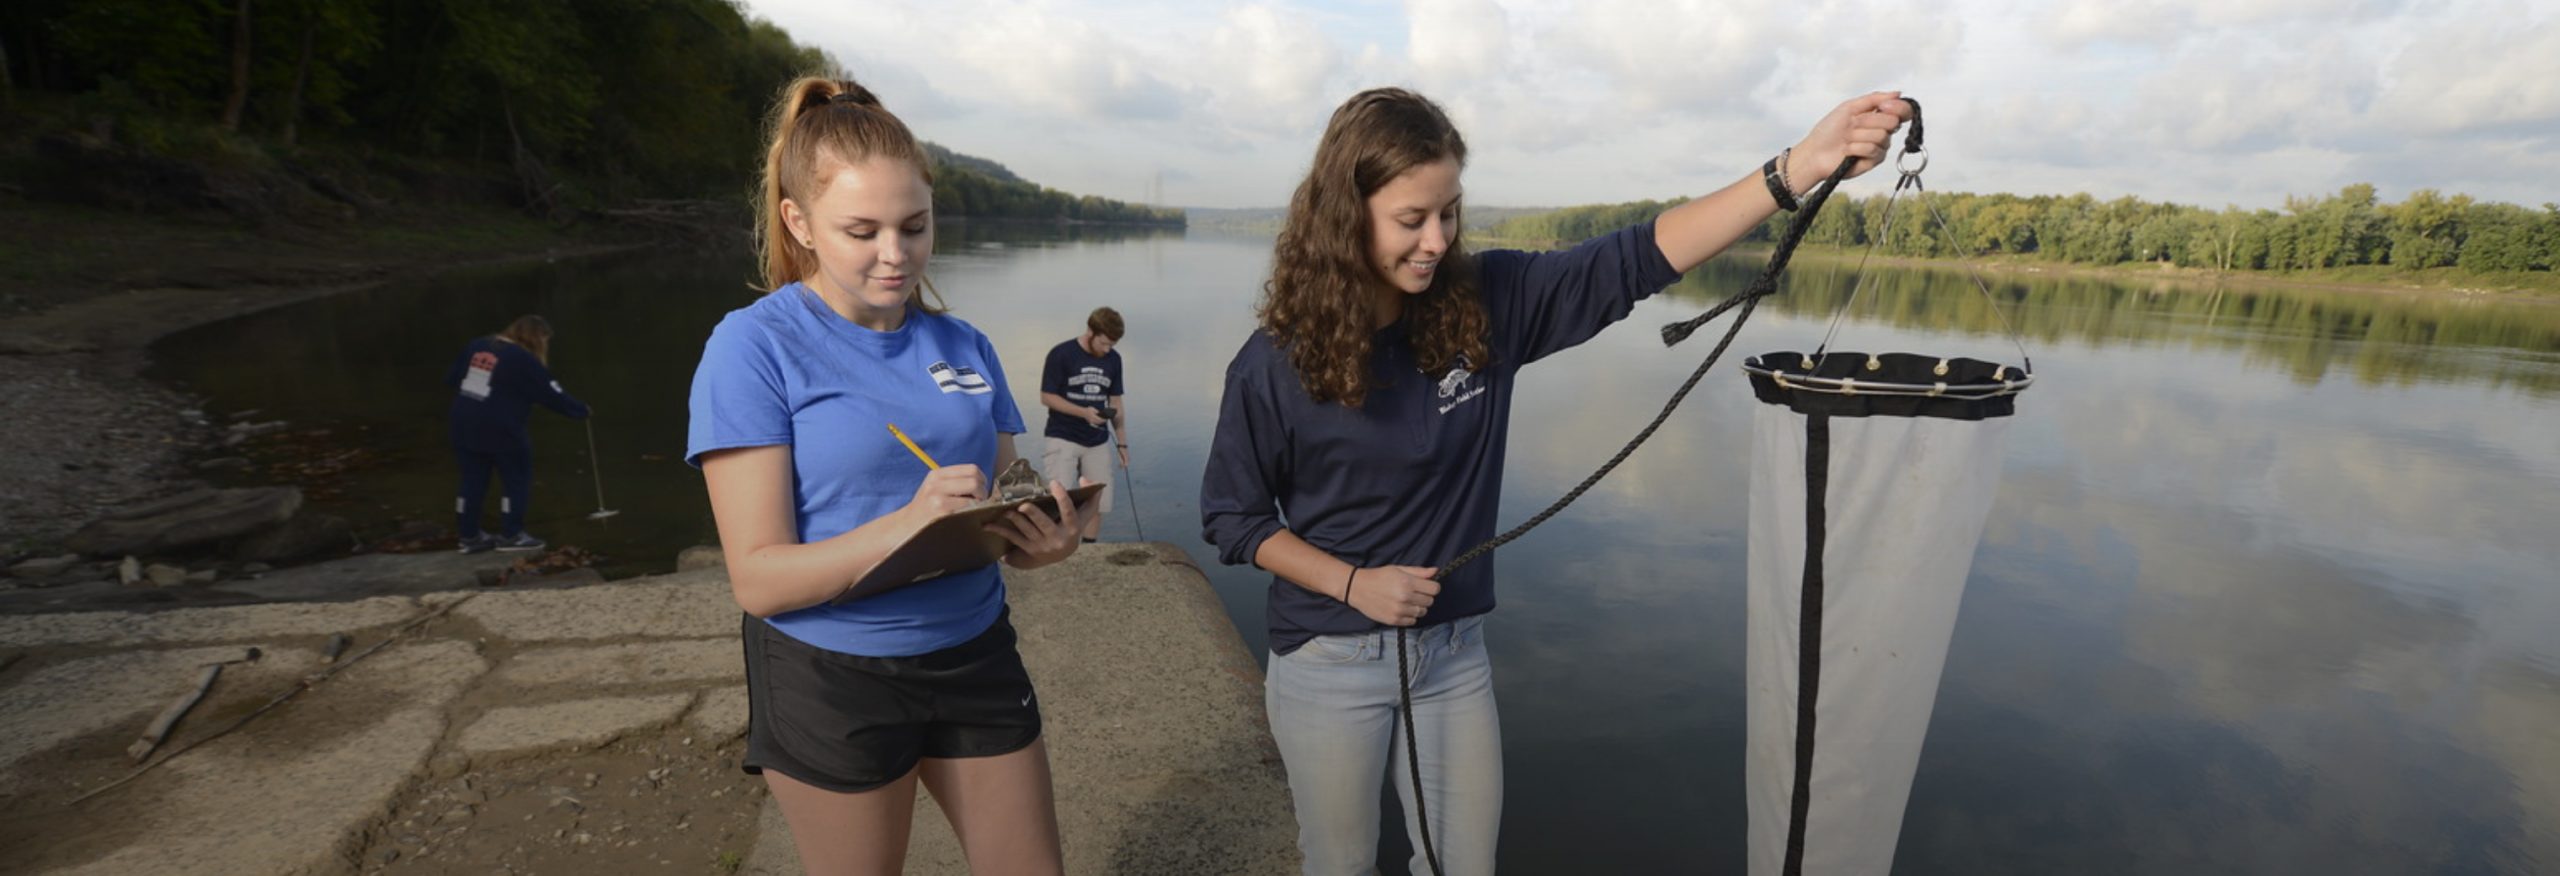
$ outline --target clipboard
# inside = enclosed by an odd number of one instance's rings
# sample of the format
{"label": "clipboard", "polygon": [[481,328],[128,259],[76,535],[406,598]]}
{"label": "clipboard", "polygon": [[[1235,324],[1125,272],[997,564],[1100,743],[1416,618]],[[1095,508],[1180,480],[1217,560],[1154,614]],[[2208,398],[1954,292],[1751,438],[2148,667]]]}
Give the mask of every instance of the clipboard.
{"label": "clipboard", "polygon": [[[861,579],[829,601],[831,605],[850,602],[948,574],[976,569],[998,562],[1012,545],[1000,536],[983,530],[986,524],[999,520],[1024,505],[1035,505],[1053,518],[1057,515],[1056,498],[1045,491],[1031,498],[969,508],[937,518],[897,547]],[[1067,490],[1070,500],[1079,507],[1089,506],[1106,484],[1093,484]]]}

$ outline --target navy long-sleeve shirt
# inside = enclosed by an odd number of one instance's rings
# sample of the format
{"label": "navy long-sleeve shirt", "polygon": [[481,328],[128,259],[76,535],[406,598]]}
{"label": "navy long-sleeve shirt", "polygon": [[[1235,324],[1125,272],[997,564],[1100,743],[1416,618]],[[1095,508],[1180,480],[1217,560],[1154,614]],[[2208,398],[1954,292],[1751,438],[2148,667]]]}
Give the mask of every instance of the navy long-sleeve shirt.
{"label": "navy long-sleeve shirt", "polygon": [[[1491,326],[1491,363],[1465,363],[1437,381],[1420,371],[1402,321],[1377,332],[1372,345],[1373,386],[1360,409],[1313,401],[1286,355],[1265,332],[1254,332],[1231,363],[1203,479],[1201,503],[1204,536],[1227,565],[1253,563],[1264,540],[1285,528],[1317,548],[1357,566],[1437,566],[1495,534],[1515,374],[1520,367],[1587,340],[1631,312],[1633,303],[1676,282],[1680,276],[1661,253],[1649,221],[1558,252],[1489,251],[1476,255],[1480,290]],[[1268,593],[1269,642],[1277,653],[1290,653],[1313,636],[1371,630],[1380,626],[1335,597],[1313,593],[1275,577]],[[1423,623],[1433,626],[1490,611],[1494,606],[1494,558],[1490,554],[1450,573]]]}
{"label": "navy long-sleeve shirt", "polygon": [[449,368],[444,382],[455,391],[449,412],[450,436],[456,448],[479,451],[529,450],[530,442],[527,426],[531,405],[538,403],[570,418],[585,418],[590,411],[586,405],[563,391],[541,360],[520,345],[485,336],[471,341]]}

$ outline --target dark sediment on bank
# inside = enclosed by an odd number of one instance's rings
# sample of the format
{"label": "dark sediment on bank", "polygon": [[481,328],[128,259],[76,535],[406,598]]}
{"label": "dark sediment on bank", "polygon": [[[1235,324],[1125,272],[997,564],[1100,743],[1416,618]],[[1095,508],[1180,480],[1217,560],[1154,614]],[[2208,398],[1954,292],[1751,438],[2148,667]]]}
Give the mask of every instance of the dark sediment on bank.
{"label": "dark sediment on bank", "polygon": [[[145,377],[152,343],[174,332],[265,309],[469,265],[575,258],[630,248],[665,238],[626,225],[537,223],[503,207],[452,205],[376,209],[356,222],[317,224],[307,218],[259,223],[218,211],[153,212],[34,201],[17,192],[0,192],[0,239],[10,240],[11,264],[0,276],[0,485],[0,567],[63,556],[69,535],[117,509],[205,487],[203,463],[224,457],[248,423],[225,422],[205,412],[203,402]],[[0,585],[51,586],[111,578],[118,556],[94,556],[62,568],[0,576]],[[206,556],[169,558],[195,572],[215,568]]]}

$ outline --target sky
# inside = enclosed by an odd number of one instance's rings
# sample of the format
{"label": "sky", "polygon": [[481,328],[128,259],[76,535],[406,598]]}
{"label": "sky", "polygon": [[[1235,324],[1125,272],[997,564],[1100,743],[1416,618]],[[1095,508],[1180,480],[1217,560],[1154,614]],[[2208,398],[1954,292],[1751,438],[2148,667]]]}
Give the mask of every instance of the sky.
{"label": "sky", "polygon": [[[2533,206],[2560,200],[2560,2],[2545,0],[1437,0],[1219,3],[1207,0],[745,0],[744,7],[830,54],[929,141],[998,161],[1037,183],[1082,194],[1189,207],[1278,207],[1305,171],[1330,110],[1363,87],[1412,87],[1446,107],[1468,141],[1467,200],[1478,205],[1553,206],[1702,194],[1746,175],[1842,101],[1869,90],[1899,89],[1924,104],[1929,187],[1943,191],[2088,194],[2200,205],[2281,209],[2289,196],[2322,196],[2363,181],[2391,203],[2423,188]],[[1881,172],[1851,184],[1848,193],[1873,194],[1890,186]]]}

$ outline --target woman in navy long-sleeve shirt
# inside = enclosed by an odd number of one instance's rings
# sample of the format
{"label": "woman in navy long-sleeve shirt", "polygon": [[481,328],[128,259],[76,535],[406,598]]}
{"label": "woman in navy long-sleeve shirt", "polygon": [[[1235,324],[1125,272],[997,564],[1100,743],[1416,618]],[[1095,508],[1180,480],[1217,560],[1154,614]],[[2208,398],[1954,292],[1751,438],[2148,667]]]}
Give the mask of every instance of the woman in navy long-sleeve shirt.
{"label": "woman in navy long-sleeve shirt", "polygon": [[[547,351],[553,332],[547,321],[538,315],[524,315],[496,335],[472,339],[448,370],[445,383],[455,390],[449,413],[450,435],[461,473],[456,509],[459,551],[466,553],[538,550],[546,544],[525,531],[524,521],[531,480],[531,445],[527,423],[532,405],[538,403],[574,420],[588,417],[589,407],[565,392],[547,369]],[[494,537],[480,530],[480,509],[493,469],[503,482],[500,532]]]}
{"label": "woman in navy long-sleeve shirt", "polygon": [[[1857,157],[1856,174],[1873,167],[1908,110],[1895,93],[1871,93],[1836,106],[1805,139],[1738,181],[1643,223],[1557,253],[1465,252],[1458,240],[1464,142],[1435,103],[1402,89],[1375,89],[1353,97],[1334,113],[1278,238],[1257,330],[1231,363],[1201,491],[1204,534],[1227,564],[1251,563],[1271,572],[1266,709],[1290,779],[1306,874],[1374,873],[1381,773],[1406,776],[1405,751],[1393,743],[1399,690],[1389,627],[1415,627],[1412,705],[1431,833],[1446,873],[1492,873],[1503,787],[1499,731],[1481,620],[1495,605],[1492,555],[1434,581],[1435,565],[1493,536],[1516,370],[1588,339],[1813,187],[1845,158]],[[1413,871],[1426,873],[1409,784],[1399,780],[1409,834],[1417,834]]]}

